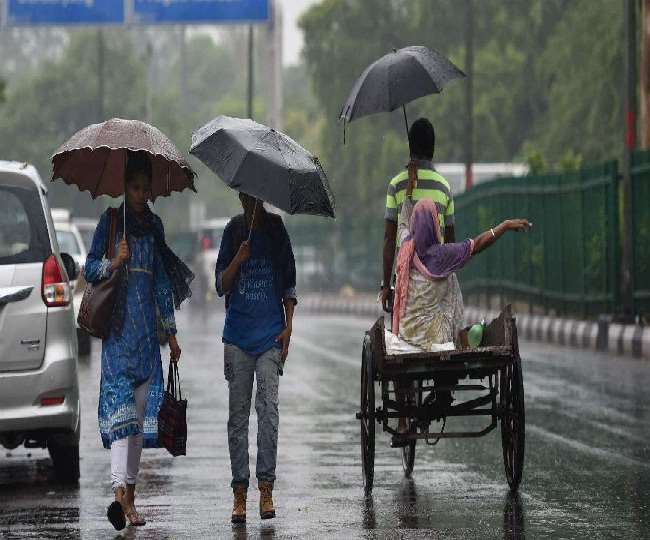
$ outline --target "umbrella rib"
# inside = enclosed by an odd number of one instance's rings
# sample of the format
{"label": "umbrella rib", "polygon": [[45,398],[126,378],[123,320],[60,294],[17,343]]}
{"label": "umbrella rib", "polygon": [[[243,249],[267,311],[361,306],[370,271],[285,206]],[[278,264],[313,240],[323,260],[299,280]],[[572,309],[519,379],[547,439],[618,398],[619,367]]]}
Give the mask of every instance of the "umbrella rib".
{"label": "umbrella rib", "polygon": [[108,160],[110,156],[110,149],[106,154],[103,165],[102,166],[101,173],[99,174],[97,182],[94,190],[93,191],[93,199],[97,197],[97,190],[102,179],[107,165]]}

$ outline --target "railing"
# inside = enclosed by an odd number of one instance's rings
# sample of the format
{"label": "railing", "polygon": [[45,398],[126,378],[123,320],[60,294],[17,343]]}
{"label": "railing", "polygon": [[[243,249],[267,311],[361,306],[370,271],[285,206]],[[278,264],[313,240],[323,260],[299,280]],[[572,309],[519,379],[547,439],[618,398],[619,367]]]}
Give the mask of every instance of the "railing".
{"label": "railing", "polygon": [[464,296],[480,300],[482,295],[489,303],[496,295],[503,303],[512,301],[526,303],[531,311],[587,317],[616,312],[619,298],[619,218],[618,175],[616,162],[609,162],[572,173],[505,178],[482,184],[456,198],[457,239],[474,236],[508,218],[525,217],[534,223],[532,231],[526,234],[507,233],[497,244],[475,258],[459,275]]}

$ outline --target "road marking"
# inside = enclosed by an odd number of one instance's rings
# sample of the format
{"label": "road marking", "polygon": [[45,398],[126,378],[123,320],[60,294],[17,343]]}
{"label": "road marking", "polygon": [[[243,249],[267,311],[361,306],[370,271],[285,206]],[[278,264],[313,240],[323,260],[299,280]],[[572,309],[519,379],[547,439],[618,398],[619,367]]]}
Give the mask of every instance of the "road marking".
{"label": "road marking", "polygon": [[609,461],[615,461],[628,466],[650,468],[650,464],[644,462],[639,460],[622,455],[612,451],[590,446],[588,444],[569,438],[563,436],[538,426],[527,423],[525,427],[526,432],[531,432],[569,447],[580,452]]}

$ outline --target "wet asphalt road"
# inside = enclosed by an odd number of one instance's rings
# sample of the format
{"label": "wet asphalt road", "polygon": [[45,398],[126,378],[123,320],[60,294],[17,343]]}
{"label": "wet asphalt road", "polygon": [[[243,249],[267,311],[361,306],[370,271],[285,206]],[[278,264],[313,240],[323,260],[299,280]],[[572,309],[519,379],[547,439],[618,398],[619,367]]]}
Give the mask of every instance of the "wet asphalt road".
{"label": "wet asphalt road", "polygon": [[[171,458],[164,450],[144,451],[139,486],[139,508],[150,522],[143,528],[130,528],[117,535],[103,516],[111,496],[109,482],[109,453],[102,449],[96,427],[96,404],[99,380],[99,344],[94,344],[92,356],[80,365],[82,404],[81,482],[77,488],[64,488],[51,481],[52,471],[46,451],[18,449],[0,453],[0,538],[525,538],[650,538],[650,470],[648,390],[650,386],[650,366],[640,361],[525,343],[521,344],[526,397],[527,430],[526,463],[519,498],[509,497],[503,470],[499,431],[475,440],[444,440],[434,448],[418,446],[413,480],[403,480],[399,451],[389,448],[387,435],[378,430],[374,492],[372,498],[364,499],[360,466],[359,427],[354,415],[358,407],[360,348],[363,333],[372,323],[368,318],[297,316],[290,356],[280,386],[281,426],[275,500],[278,518],[261,523],[256,513],[257,491],[250,489],[248,525],[234,529],[229,522],[231,506],[230,477],[226,435],[227,389],[223,376],[222,348],[219,337],[223,314],[214,313],[206,317],[183,310],[179,317],[179,339],[183,352],[181,371],[183,389],[189,400],[188,457]],[[250,440],[255,441],[254,415]],[[255,447],[251,448],[251,462],[254,468]]]}

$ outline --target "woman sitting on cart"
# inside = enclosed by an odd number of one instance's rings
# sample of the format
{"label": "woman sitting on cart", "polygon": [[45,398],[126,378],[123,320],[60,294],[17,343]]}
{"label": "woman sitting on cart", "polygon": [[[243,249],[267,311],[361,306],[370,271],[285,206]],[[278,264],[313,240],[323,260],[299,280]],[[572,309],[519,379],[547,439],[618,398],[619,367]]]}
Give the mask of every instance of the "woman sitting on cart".
{"label": "woman sitting on cart", "polygon": [[437,345],[454,343],[463,325],[463,303],[461,291],[455,273],[466,265],[472,257],[493,244],[507,231],[527,231],[532,225],[525,219],[515,219],[507,220],[472,239],[457,243],[443,244],[439,216],[435,203],[429,200],[420,200],[414,206],[411,196],[417,182],[417,169],[412,162],[409,167],[409,184],[398,222],[399,251],[396,268],[397,275],[392,324],[392,332],[410,344],[427,351],[435,350]]}

